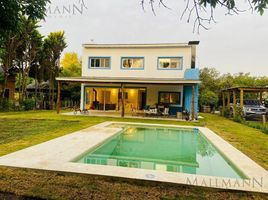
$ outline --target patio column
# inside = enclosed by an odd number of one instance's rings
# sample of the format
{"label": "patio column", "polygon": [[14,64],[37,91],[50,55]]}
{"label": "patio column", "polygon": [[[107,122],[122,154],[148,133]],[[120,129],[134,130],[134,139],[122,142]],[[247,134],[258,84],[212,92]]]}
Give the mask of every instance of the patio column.
{"label": "patio column", "polygon": [[233,91],[233,115],[235,118],[236,112],[236,107],[237,109],[236,100],[236,93],[237,92]]}
{"label": "patio column", "polygon": [[121,117],[124,117],[125,115],[125,111],[124,96],[124,84],[121,84],[121,101],[122,105],[121,110]]}
{"label": "patio column", "polygon": [[60,112],[61,101],[60,98],[61,94],[60,96],[61,90],[61,85],[60,81],[58,81],[58,85],[57,96],[57,114],[61,113]]}
{"label": "patio column", "polygon": [[223,108],[223,114],[222,112],[223,116],[225,112],[225,94],[223,90],[222,94],[222,98]]}
{"label": "patio column", "polygon": [[103,99],[104,101],[103,110],[106,111],[106,88],[104,88],[103,96],[104,94]]}
{"label": "patio column", "polygon": [[195,85],[192,85],[192,120],[196,119],[195,118]]}
{"label": "patio column", "polygon": [[243,108],[244,104],[244,90],[242,89],[240,89],[240,108]]}
{"label": "patio column", "polygon": [[230,92],[228,90],[227,95],[227,107],[229,113],[230,111]]}

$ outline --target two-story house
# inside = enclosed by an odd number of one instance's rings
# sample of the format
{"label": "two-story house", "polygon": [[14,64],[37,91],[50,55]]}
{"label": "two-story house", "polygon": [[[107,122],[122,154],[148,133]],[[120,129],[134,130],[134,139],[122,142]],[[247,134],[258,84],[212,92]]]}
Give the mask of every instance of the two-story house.
{"label": "two-story house", "polygon": [[129,112],[134,109],[139,110],[143,110],[146,106],[155,107],[162,105],[169,108],[170,115],[176,115],[177,112],[181,112],[186,109],[191,113],[193,117],[197,116],[198,108],[198,97],[199,71],[196,67],[196,47],[200,42],[194,41],[189,43],[167,44],[83,44],[82,67],[82,77],[76,78],[57,78],[58,81],[81,82],[81,109],[110,111],[111,110],[121,112],[123,116],[125,112]]}

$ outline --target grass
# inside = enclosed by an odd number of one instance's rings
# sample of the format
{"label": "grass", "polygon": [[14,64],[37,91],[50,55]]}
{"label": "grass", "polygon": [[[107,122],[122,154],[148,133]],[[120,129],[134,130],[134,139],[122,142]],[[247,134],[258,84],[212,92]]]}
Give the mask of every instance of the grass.
{"label": "grass", "polygon": [[[51,172],[26,169],[18,169],[6,167],[0,167],[0,191],[4,193],[13,193],[20,196],[37,198],[52,199],[146,199],[240,199],[265,199],[266,195],[255,193],[226,191],[215,189],[152,182],[88,175],[81,175],[69,173]],[[221,136],[258,163],[266,169],[268,169],[268,135],[263,133],[259,130],[255,129],[215,115],[207,114],[201,114],[206,118],[197,123],[169,121],[150,120],[140,119],[126,119],[99,117],[67,116],[58,115],[50,111],[41,111],[39,112],[9,113],[0,113],[0,155],[4,155],[69,133],[106,121],[120,121],[141,122],[169,124],[206,126]]]}
{"label": "grass", "polygon": [[265,125],[263,122],[257,121],[245,121],[244,124],[250,127],[258,129],[267,134],[268,134],[268,124],[266,121]]}

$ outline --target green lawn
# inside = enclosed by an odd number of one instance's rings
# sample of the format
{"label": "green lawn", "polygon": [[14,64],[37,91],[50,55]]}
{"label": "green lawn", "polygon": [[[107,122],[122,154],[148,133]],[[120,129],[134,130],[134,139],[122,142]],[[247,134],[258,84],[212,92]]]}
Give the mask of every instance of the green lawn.
{"label": "green lawn", "polygon": [[[89,175],[80,175],[68,173],[50,172],[25,169],[17,169],[4,167],[0,167],[0,191],[6,193],[12,193],[26,197],[33,197],[55,199],[144,199],[206,199],[210,198],[221,199],[265,199],[265,195],[254,193],[225,191],[221,190],[206,188],[141,181]],[[140,119],[127,119],[96,117],[70,116],[58,115],[50,111],[41,111],[39,112],[15,113],[0,113],[0,155],[4,155],[72,132],[78,130],[106,121],[120,121],[141,122],[171,124],[206,126],[218,134],[254,160],[266,169],[268,169],[268,135],[260,131],[218,116],[209,114],[201,114],[206,118],[197,123],[169,121],[150,120]]]}

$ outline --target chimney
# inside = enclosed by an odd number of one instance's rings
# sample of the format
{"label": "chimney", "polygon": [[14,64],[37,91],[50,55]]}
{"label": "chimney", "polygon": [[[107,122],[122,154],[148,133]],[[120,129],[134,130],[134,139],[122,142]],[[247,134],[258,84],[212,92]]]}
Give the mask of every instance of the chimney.
{"label": "chimney", "polygon": [[189,41],[188,45],[191,46],[191,69],[195,69],[196,67],[196,46],[199,45],[200,42],[198,41]]}

